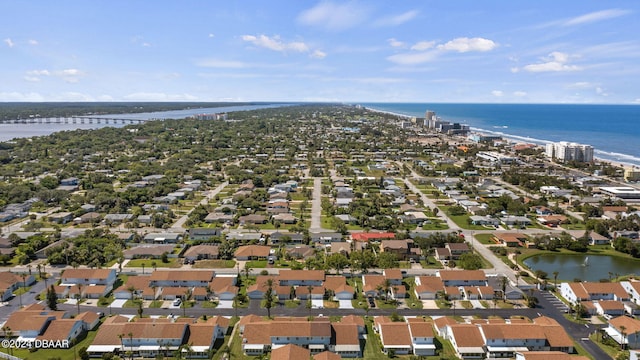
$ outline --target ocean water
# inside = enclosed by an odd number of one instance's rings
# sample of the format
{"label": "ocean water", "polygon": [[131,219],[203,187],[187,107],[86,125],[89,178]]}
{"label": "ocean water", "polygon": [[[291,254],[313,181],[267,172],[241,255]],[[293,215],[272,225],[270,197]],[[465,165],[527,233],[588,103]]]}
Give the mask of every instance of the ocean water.
{"label": "ocean water", "polygon": [[601,159],[640,166],[640,106],[628,105],[571,105],[549,104],[482,104],[396,103],[361,103],[360,105],[373,109],[411,116],[424,117],[426,110],[435,111],[437,116],[446,121],[465,123],[476,131],[501,135],[519,141],[541,144],[560,141],[575,142],[592,145],[595,149],[595,156]]}

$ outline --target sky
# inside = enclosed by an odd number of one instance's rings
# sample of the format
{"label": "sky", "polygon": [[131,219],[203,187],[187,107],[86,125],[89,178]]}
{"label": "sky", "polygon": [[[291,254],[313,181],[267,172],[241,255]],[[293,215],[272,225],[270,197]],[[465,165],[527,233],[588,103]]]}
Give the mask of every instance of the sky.
{"label": "sky", "polygon": [[511,1],[504,0],[414,1],[328,1],[282,0],[212,1],[118,0],[100,1],[34,0],[30,1],[0,0],[0,101],[310,101],[345,102],[576,103],[640,104],[640,1],[563,0]]}

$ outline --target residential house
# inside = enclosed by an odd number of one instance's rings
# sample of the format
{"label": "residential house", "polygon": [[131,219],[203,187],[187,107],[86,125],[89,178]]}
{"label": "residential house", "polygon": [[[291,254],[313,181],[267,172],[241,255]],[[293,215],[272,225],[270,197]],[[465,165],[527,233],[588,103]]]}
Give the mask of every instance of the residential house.
{"label": "residential house", "polygon": [[239,220],[240,225],[255,224],[265,224],[267,221],[267,217],[263,215],[255,214],[249,214],[251,215],[247,215],[239,217],[238,222]]}
{"label": "residential house", "polygon": [[84,292],[91,293],[91,298],[98,298],[105,295],[111,291],[116,279],[116,273],[115,269],[68,269],[62,272],[60,286],[69,286],[72,288],[78,288],[81,297]]}
{"label": "residential house", "polygon": [[140,245],[124,250],[123,253],[125,259],[144,258],[158,259],[162,257],[162,255],[166,253],[169,254],[173,251],[175,245],[167,244],[152,244],[148,245]]}
{"label": "residential house", "polygon": [[34,276],[27,274],[23,280],[22,276],[18,274],[7,271],[2,271],[4,272],[0,272],[0,301],[4,302],[9,300],[13,296],[13,292],[21,287],[31,286],[36,281]]}
{"label": "residential house", "polygon": [[567,300],[573,304],[576,304],[581,301],[606,300],[629,301],[629,296],[623,287],[620,283],[581,282],[575,282],[573,283],[560,283],[560,294]]}
{"label": "residential house", "polygon": [[327,276],[324,282],[324,288],[331,294],[335,300],[349,300],[353,299],[355,291],[354,288],[346,283],[346,278],[343,276]]}
{"label": "residential house", "polygon": [[466,242],[461,242],[459,243],[447,243],[445,244],[445,248],[449,251],[451,259],[455,260],[459,259],[461,255],[466,253],[471,252],[471,250]]}
{"label": "residential house", "polygon": [[299,233],[283,232],[276,231],[270,235],[269,240],[272,245],[277,245],[281,243],[287,243],[300,244],[304,243],[304,235]]}
{"label": "residential house", "polygon": [[446,337],[452,344],[458,356],[462,359],[484,359],[486,354],[484,346],[485,346],[485,342],[478,326],[471,324],[452,324],[450,325],[446,325],[446,330],[444,330]]}
{"label": "residential house", "polygon": [[342,241],[342,234],[335,232],[323,232],[319,233],[310,233],[311,242],[325,244],[330,244],[333,242],[338,242]]}
{"label": "residential house", "polygon": [[389,354],[389,351],[393,351],[397,355],[406,355],[412,353],[412,337],[406,322],[380,322],[378,326],[380,338],[383,350],[384,353]]}
{"label": "residential house", "polygon": [[145,235],[143,241],[147,243],[153,243],[157,244],[160,243],[165,244],[169,244],[167,243],[173,244],[177,243],[183,239],[183,235],[180,233],[170,233],[150,233]]}
{"label": "residential house", "polygon": [[615,341],[622,347],[632,349],[640,349],[640,320],[625,316],[620,316],[609,320],[609,326],[604,329],[608,336]]}
{"label": "residential house", "polygon": [[189,325],[184,322],[144,321],[138,321],[134,322],[115,322],[105,323],[100,326],[94,339],[86,351],[93,357],[100,357],[104,354],[109,353],[120,353],[131,352],[131,357],[149,357],[154,358],[160,355],[172,355],[188,339],[189,331]]}
{"label": "residential house", "polygon": [[527,235],[520,233],[494,233],[492,239],[492,240],[501,245],[508,247],[523,247],[526,242],[528,238]]}
{"label": "residential house", "polygon": [[54,213],[48,216],[49,221],[54,223],[61,224],[65,224],[73,220],[74,219],[73,214],[74,213],[68,212],[57,212],[59,213]]}
{"label": "residential house", "polygon": [[308,286],[321,287],[325,279],[325,274],[324,270],[281,270],[277,279],[281,286],[301,286],[305,287]]}
{"label": "residential house", "polygon": [[191,228],[188,233],[189,235],[189,239],[195,241],[204,241],[211,240],[212,238],[220,236],[222,233],[222,229],[218,228]]}
{"label": "residential house", "polygon": [[215,275],[213,271],[209,270],[155,270],[150,277],[150,285],[158,287],[202,287],[207,288]]}
{"label": "residential house", "polygon": [[439,277],[435,276],[415,276],[415,283],[414,290],[417,298],[423,300],[433,300],[437,298],[439,292],[444,291],[444,286],[442,281]]}
{"label": "residential house", "polygon": [[436,273],[442,280],[445,287],[477,286],[487,286],[487,278],[484,272],[480,270],[440,270]]}
{"label": "residential house", "polygon": [[487,216],[483,216],[473,215],[471,217],[470,215],[471,224],[473,225],[494,226],[498,226],[501,220]]}
{"label": "residential house", "polygon": [[200,260],[205,259],[218,259],[219,253],[219,246],[211,244],[200,244],[202,245],[197,245],[189,247],[183,254],[184,258],[190,261]]}
{"label": "residential house", "polygon": [[239,261],[256,260],[266,260],[270,253],[271,248],[269,246],[253,245],[248,245],[244,246],[240,246],[234,253],[235,258]]}
{"label": "residential house", "polygon": [[409,331],[411,338],[413,354],[419,356],[434,356],[436,351],[436,346],[434,342],[435,336],[432,323],[426,322],[422,319],[418,318],[412,318],[408,320]]}
{"label": "residential house", "polygon": [[398,260],[403,260],[412,259],[417,260],[420,258],[421,252],[419,248],[413,247],[414,243],[412,239],[405,239],[403,240],[382,240],[380,243],[380,251],[394,254]]}

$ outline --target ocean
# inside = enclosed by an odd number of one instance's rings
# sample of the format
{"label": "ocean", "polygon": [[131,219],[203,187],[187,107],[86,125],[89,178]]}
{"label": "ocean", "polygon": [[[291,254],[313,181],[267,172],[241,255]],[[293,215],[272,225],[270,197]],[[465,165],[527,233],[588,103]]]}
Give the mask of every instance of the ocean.
{"label": "ocean", "polygon": [[442,103],[360,103],[360,105],[373,109],[410,116],[424,117],[426,110],[435,111],[437,116],[446,121],[463,123],[468,125],[475,131],[492,134],[498,134],[517,141],[544,144],[550,142],[567,141],[592,145],[595,150],[595,156],[600,159],[640,166],[640,106],[630,105],[520,104],[464,104]]}

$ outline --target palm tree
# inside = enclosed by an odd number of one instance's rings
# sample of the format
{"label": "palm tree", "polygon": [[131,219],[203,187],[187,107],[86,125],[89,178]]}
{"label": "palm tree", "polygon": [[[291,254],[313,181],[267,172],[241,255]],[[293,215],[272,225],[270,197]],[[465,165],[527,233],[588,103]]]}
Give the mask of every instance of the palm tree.
{"label": "palm tree", "polygon": [[272,291],[273,293],[273,279],[268,279],[265,284],[266,284],[267,288],[263,296],[263,306],[267,309],[268,317],[269,318],[271,318],[270,311],[274,304]]}
{"label": "palm tree", "polygon": [[500,280],[501,288],[502,289],[503,301],[506,301],[506,292],[507,278],[506,276],[502,276]]}
{"label": "palm tree", "polygon": [[245,277],[247,280],[252,269],[249,265],[249,262],[246,262],[244,268]]}
{"label": "palm tree", "polygon": [[621,337],[621,341],[620,346],[621,344],[621,350],[624,350],[624,345],[626,337],[626,327],[623,325],[621,325],[620,328]]}
{"label": "palm tree", "polygon": [[554,271],[553,273],[554,279],[554,289],[558,290],[557,289],[557,280],[559,273],[558,271]]}
{"label": "palm tree", "polygon": [[389,279],[385,279],[382,285],[383,287],[385,298],[385,302],[389,301],[388,300],[388,296],[391,290],[391,283]]}
{"label": "palm tree", "polygon": [[77,313],[79,314],[80,310],[80,301],[82,297],[82,284],[78,283],[77,286],[78,290],[78,294],[76,296]]}
{"label": "palm tree", "polygon": [[314,286],[310,285],[308,286],[307,287],[308,293],[308,297],[307,306],[309,310],[309,318],[311,317],[312,301],[312,292],[314,288]]}
{"label": "palm tree", "polygon": [[130,341],[130,359],[133,360],[133,334],[134,333],[130,332],[128,334]]}
{"label": "palm tree", "polygon": [[125,334],[121,333],[117,335],[120,340],[121,344],[121,348],[120,351],[124,352],[124,346],[123,339],[124,335]]}

